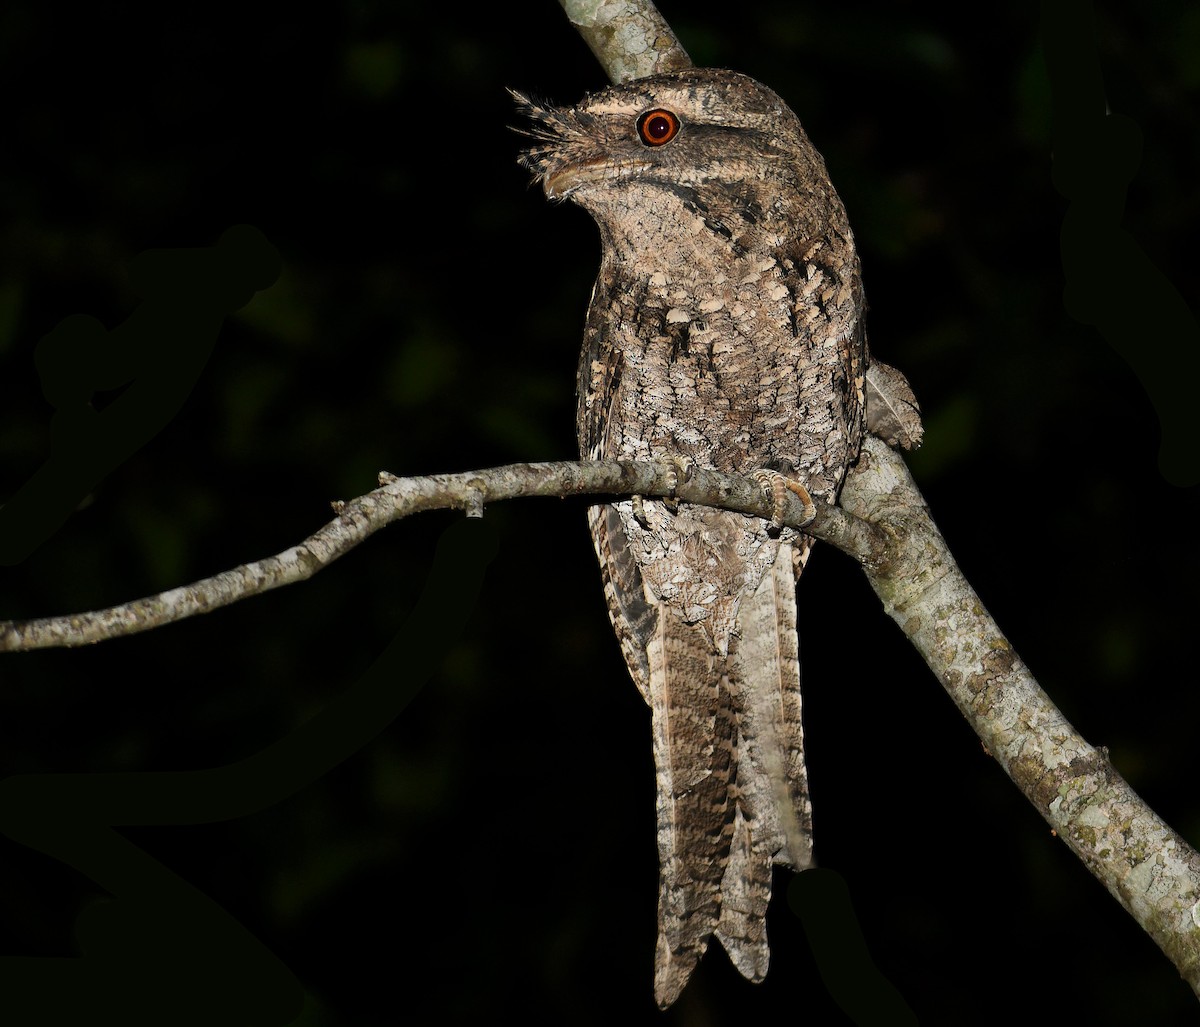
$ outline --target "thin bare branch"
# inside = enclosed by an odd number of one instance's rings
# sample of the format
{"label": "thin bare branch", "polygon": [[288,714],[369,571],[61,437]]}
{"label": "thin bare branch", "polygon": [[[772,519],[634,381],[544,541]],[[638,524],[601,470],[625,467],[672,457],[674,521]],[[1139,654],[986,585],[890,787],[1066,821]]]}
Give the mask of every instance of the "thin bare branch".
{"label": "thin bare branch", "polygon": [[[585,461],[514,465],[458,474],[403,478],[383,474],[381,488],[338,506],[338,516],[304,541],[278,554],[181,587],[99,611],[25,621],[0,622],[0,651],[80,646],[151,629],[226,606],[242,599],[310,578],[379,529],[410,514],[437,509],[460,509],[481,516],[483,503],[525,496],[629,495],[672,496],[680,500],[769,518],[773,516],[772,502],[754,478],[743,478],[695,468],[682,477],[675,464]],[[884,538],[869,525],[825,505],[805,530],[868,562],[880,560]],[[803,502],[786,492],[782,522],[795,528],[804,522]]]}

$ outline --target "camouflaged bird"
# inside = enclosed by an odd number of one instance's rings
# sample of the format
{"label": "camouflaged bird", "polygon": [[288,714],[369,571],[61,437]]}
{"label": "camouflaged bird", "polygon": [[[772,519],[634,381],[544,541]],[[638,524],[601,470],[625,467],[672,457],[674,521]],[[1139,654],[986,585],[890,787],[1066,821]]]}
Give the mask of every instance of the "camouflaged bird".
{"label": "camouflaged bird", "polygon": [[[551,199],[570,199],[587,210],[599,225],[603,254],[587,318],[578,378],[577,428],[583,458],[671,461],[743,475],[766,468],[800,484],[817,501],[833,503],[861,442],[867,357],[859,263],[847,217],[823,164],[794,114],[774,92],[746,76],[726,70],[691,69],[604,89],[571,108],[555,108],[514,93],[538,143],[521,157]],[[714,933],[745,978],[762,981],[770,961],[765,922],[775,863],[800,870],[812,864],[811,811],[803,756],[795,585],[810,552],[810,538],[755,517],[647,498],[593,507],[589,516],[612,622],[634,681],[651,708],[656,768],[660,891],[654,996],[664,1009],[677,999]]]}

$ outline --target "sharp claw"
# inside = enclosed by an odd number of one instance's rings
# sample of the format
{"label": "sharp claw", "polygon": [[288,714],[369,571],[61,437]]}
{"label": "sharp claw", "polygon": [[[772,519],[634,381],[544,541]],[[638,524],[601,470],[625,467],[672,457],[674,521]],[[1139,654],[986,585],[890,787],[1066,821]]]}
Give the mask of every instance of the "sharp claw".
{"label": "sharp claw", "polygon": [[674,501],[676,491],[680,483],[685,483],[691,478],[695,462],[689,457],[672,456],[667,462],[666,469],[669,486],[669,498]]}
{"label": "sharp claw", "polygon": [[632,513],[634,518],[642,528],[649,528],[649,522],[645,510],[643,497],[639,494],[635,494],[631,496]]}
{"label": "sharp claw", "polygon": [[786,492],[790,491],[800,498],[805,508],[803,526],[812,522],[816,515],[816,508],[808,491],[798,482],[776,471],[768,469],[759,469],[753,472],[753,476],[759,483],[765,495],[771,500],[773,511],[771,525],[777,530],[782,528],[786,504]]}
{"label": "sharp claw", "polygon": [[662,461],[665,471],[669,492],[663,499],[664,506],[672,513],[677,513],[678,505],[675,493],[680,483],[685,483],[691,478],[695,464],[691,457],[671,456]]}

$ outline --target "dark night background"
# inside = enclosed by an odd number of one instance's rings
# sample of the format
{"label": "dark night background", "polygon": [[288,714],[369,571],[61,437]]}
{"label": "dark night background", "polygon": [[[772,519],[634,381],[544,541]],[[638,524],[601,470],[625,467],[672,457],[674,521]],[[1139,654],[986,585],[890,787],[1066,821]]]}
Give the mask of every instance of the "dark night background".
{"label": "dark night background", "polygon": [[[34,367],[33,348],[63,317],[86,312],[114,328],[138,305],[124,268],[148,247],[210,246],[230,224],[256,225],[284,256],[282,279],[229,319],[203,377],[173,423],[107,479],[60,532],[21,565],[0,568],[0,619],[90,610],[165,589],[286,548],[329,519],[328,501],[369,491],[380,468],[403,475],[572,457],[577,344],[599,250],[593,223],[576,207],[548,205],[519,168],[508,85],[570,103],[605,79],[555,2],[470,9],[364,1],[299,12],[294,4],[69,6],[22,1],[0,9],[0,65],[6,112],[0,177],[0,499],[13,494],[47,457],[49,415]],[[1136,375],[1099,335],[1064,312],[1058,233],[1067,204],[1051,185],[1051,106],[1034,3],[974,8],[861,0],[841,5],[752,0],[661,5],[696,63],[735,67],[771,84],[801,116],[847,205],[863,257],[874,352],[907,372],[925,409],[927,444],[909,462],[965,574],[1061,710],[1180,834],[1200,844],[1194,641],[1197,491],[1166,484],[1157,466],[1159,421]],[[369,746],[294,797],[249,818],[199,826],[126,828],[125,835],[225,907],[288,965],[307,989],[304,1026],[461,1022],[509,1010],[530,1023],[850,1023],[827,999],[780,874],[771,919],[773,970],[763,987],[746,986],[715,950],[671,1013],[657,1014],[651,996],[657,874],[649,720],[612,639],[580,503],[533,499],[488,508],[501,548],[466,628],[412,704]],[[1012,1023],[1055,1010],[1093,1024],[1193,1022],[1196,1000],[1149,938],[1094,881],[993,763],[847,558],[819,548],[799,589],[806,726],[820,863],[846,877],[873,959],[925,1025]],[[443,512],[395,525],[311,581],[174,627],[84,650],[7,655],[0,662],[0,773],[191,770],[231,763],[280,738],[343,694],[383,650],[421,594],[434,543],[456,516]],[[1200,305],[1200,11],[1183,0],[1164,0],[1137,11],[1102,5],[1096,37],[1111,109],[1134,119],[1145,137],[1123,224],[1195,311]],[[74,871],[0,838],[0,955],[71,955],[73,917],[99,889]]]}

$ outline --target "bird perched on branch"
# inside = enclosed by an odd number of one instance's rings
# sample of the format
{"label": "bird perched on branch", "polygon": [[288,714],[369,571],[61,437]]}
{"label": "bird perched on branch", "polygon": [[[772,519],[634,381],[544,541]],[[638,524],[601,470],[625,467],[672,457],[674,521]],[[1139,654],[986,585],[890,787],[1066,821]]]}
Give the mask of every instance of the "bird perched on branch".
{"label": "bird perched on branch", "polygon": [[[864,431],[864,381],[868,363],[859,262],[845,210],[798,119],[774,92],[745,75],[723,70],[691,69],[607,88],[563,109],[514,94],[537,143],[521,157],[551,199],[569,199],[590,212],[599,227],[603,253],[588,313],[578,377],[577,437],[585,459],[672,460],[683,475],[693,466],[759,476],[769,490],[787,487],[833,504]],[[812,864],[812,819],[803,752],[795,585],[810,552],[810,538],[760,518],[668,501],[634,499],[590,508],[590,522],[613,626],[635,683],[652,710],[661,888],[654,996],[663,1009],[675,1001],[714,934],[744,977],[760,982],[770,961],[765,920],[775,863],[800,870]]]}

